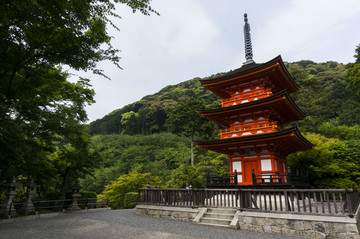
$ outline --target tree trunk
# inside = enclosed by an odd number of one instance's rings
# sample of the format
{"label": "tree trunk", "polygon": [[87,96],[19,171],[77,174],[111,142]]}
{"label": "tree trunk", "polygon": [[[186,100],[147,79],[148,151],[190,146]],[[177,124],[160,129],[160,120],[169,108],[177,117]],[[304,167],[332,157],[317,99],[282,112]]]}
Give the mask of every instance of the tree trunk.
{"label": "tree trunk", "polygon": [[191,139],[191,166],[194,167],[194,143],[193,142],[194,138],[194,134],[192,132]]}
{"label": "tree trunk", "polygon": [[63,180],[59,196],[59,200],[61,200],[58,204],[58,208],[59,210],[63,207],[69,182],[70,178],[70,167],[67,167],[63,176]]}

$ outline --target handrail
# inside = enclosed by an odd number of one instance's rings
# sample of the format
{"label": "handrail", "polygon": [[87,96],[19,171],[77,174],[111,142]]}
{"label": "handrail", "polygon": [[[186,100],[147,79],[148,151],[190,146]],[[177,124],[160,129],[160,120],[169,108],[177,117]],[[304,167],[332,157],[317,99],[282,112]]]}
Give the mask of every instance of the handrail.
{"label": "handrail", "polygon": [[247,99],[259,97],[264,98],[266,98],[261,96],[268,96],[272,95],[271,89],[265,89],[267,90],[262,90],[258,93],[254,93],[252,92],[242,95],[248,95],[244,97],[242,96],[237,96],[225,99],[222,99],[220,104],[218,105],[222,105],[224,104],[233,102],[241,100],[245,100]]}
{"label": "handrail", "polygon": [[266,130],[266,131],[262,133],[266,133],[275,131],[280,130],[280,127],[275,123],[271,124],[267,124],[261,127],[257,127],[251,128],[251,127],[243,129],[244,130],[234,130],[226,129],[220,130],[220,132],[218,135],[221,137],[231,134],[237,134],[241,133],[248,132],[252,134],[256,134],[256,131],[261,130]]}

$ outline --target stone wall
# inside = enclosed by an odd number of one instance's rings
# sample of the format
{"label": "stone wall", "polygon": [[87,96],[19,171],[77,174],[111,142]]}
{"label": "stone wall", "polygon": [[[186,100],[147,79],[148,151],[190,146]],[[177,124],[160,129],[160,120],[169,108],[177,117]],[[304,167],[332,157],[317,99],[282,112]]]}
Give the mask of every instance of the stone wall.
{"label": "stone wall", "polygon": [[198,213],[199,213],[199,209],[198,208],[194,208],[172,207],[161,206],[143,205],[137,205],[136,208],[136,213],[138,214],[147,215],[155,217],[160,217],[178,220],[184,221],[188,221],[192,222],[195,218]]}
{"label": "stone wall", "polygon": [[[298,238],[315,239],[360,239],[359,231],[360,233],[360,215],[359,208],[355,218],[346,217],[322,216],[291,214],[263,213],[255,212],[238,212],[239,218],[239,226],[240,230],[247,230],[259,232],[298,237]],[[161,217],[178,220],[193,222],[196,216],[200,211],[200,208],[168,207],[164,206],[138,205],[135,213],[157,217]]]}
{"label": "stone wall", "polygon": [[345,239],[351,239],[353,238],[360,239],[356,218],[342,217],[316,216],[305,215],[285,214],[264,213],[248,212],[241,212],[239,218],[240,230],[248,230],[288,236],[292,236],[301,238],[318,239],[333,239],[338,238]]}

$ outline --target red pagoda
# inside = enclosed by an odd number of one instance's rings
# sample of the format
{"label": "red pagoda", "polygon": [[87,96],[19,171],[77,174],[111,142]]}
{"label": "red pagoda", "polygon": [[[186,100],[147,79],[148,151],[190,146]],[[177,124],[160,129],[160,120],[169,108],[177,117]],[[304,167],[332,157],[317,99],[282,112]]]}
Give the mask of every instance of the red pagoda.
{"label": "red pagoda", "polygon": [[215,78],[200,80],[203,86],[222,98],[220,109],[198,110],[202,115],[226,128],[220,131],[220,139],[208,141],[195,141],[198,147],[228,155],[229,167],[229,175],[233,176],[231,181],[237,185],[272,184],[291,184],[288,173],[286,158],[289,154],[299,151],[311,149],[313,145],[302,136],[296,126],[285,129],[281,128],[285,124],[304,119],[305,115],[296,105],[289,95],[299,90],[299,86],[295,82],[285,67],[280,56],[262,64],[256,64],[252,59],[252,51],[250,35],[250,28],[245,14],[245,24],[244,28],[246,61],[242,67]]}

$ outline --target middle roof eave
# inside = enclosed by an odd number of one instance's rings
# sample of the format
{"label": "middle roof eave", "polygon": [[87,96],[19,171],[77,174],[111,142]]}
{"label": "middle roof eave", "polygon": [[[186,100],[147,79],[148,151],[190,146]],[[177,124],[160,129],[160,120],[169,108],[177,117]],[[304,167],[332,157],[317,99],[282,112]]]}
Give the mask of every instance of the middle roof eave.
{"label": "middle roof eave", "polygon": [[[289,95],[286,90],[277,93],[271,96],[254,101],[249,102],[241,104],[215,109],[202,110],[198,110],[203,116],[216,121],[216,122],[226,126],[227,125],[222,123],[220,118],[224,115],[233,113],[234,114],[239,114],[239,112],[249,109],[254,110],[261,107],[266,106],[270,106],[270,105],[281,101],[293,111],[294,117],[291,117],[297,120],[301,120],[305,118],[305,114],[299,109]],[[286,99],[283,102],[282,99]]]}

